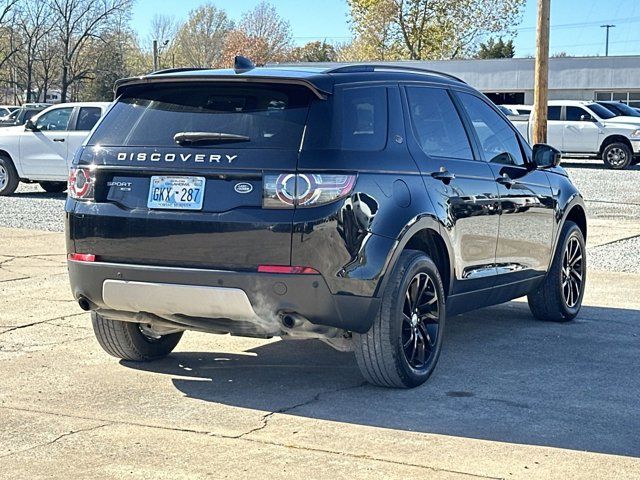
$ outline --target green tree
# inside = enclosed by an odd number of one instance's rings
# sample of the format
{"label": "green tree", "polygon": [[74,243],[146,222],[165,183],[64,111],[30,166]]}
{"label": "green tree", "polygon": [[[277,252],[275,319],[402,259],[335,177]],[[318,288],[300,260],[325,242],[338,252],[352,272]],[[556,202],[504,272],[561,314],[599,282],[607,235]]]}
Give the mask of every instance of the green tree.
{"label": "green tree", "polygon": [[[378,51],[375,57],[383,58],[381,50],[397,55],[399,51],[402,57],[414,60],[455,58],[468,56],[475,53],[480,38],[488,34],[503,33],[509,34],[511,29],[520,22],[521,10],[527,0],[349,0],[352,28],[356,38],[354,44],[363,44],[360,49]],[[371,28],[371,22],[385,22],[383,31],[378,27]],[[379,11],[384,11],[387,15],[379,15]]]}
{"label": "green tree", "polygon": [[213,3],[208,3],[190,12],[187,21],[178,30],[175,41],[176,64],[191,67],[219,67],[223,61],[223,52],[226,35],[233,26],[224,10],[218,8]]}
{"label": "green tree", "polygon": [[511,40],[504,42],[501,36],[496,42],[492,36],[486,43],[480,43],[479,50],[477,54],[477,58],[482,59],[509,58],[513,58],[515,54],[515,48],[513,44],[513,40]]}
{"label": "green tree", "polygon": [[303,62],[332,62],[337,60],[337,55],[336,50],[333,45],[330,44],[325,41],[316,41],[307,43],[303,46],[294,48],[292,51],[291,56],[293,60]]}

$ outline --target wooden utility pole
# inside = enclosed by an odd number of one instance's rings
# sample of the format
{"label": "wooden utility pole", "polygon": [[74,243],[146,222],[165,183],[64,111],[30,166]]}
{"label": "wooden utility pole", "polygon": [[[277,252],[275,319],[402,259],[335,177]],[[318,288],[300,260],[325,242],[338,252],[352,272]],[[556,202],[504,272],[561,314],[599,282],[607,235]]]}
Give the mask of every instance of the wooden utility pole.
{"label": "wooden utility pole", "polygon": [[155,38],[152,43],[153,57],[153,71],[157,71],[159,68],[159,61],[158,46],[158,42]]}
{"label": "wooden utility pole", "polygon": [[547,137],[547,116],[548,94],[548,71],[549,49],[550,21],[550,0],[538,0],[537,39],[537,43],[535,63],[534,108],[532,119],[533,125],[532,140],[533,144],[540,143],[546,143]]}

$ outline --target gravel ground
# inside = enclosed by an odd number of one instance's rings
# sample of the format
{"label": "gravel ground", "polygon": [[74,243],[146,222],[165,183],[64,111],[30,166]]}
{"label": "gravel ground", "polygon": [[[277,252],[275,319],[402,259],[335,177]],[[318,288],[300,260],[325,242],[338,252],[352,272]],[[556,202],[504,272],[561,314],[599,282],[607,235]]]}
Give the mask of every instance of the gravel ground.
{"label": "gravel ground", "polygon": [[[589,218],[627,221],[640,221],[640,165],[621,171],[612,171],[604,168],[601,162],[593,161],[564,161],[563,165],[585,197]],[[22,184],[15,194],[9,197],[0,197],[0,226],[53,231],[63,231],[63,211],[66,194],[47,194],[37,184],[27,185]],[[589,258],[590,268],[607,271],[618,271],[634,273],[640,273],[640,256],[636,254],[640,249],[640,237],[636,236],[631,238],[602,245],[592,246],[589,250]]]}

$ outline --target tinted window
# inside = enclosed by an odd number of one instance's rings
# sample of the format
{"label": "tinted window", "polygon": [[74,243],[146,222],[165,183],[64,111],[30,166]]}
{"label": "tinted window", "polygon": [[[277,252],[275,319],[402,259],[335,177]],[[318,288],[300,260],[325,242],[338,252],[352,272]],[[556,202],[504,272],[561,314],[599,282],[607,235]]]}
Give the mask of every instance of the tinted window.
{"label": "tinted window", "polygon": [[81,107],[79,111],[76,127],[76,130],[83,131],[88,131],[92,129],[100,118],[102,113],[101,109],[98,107]]}
{"label": "tinted window", "polygon": [[474,159],[469,141],[458,113],[448,93],[444,89],[411,87],[407,89],[411,119],[416,136],[424,152],[431,156],[448,157],[467,159]]}
{"label": "tinted window", "polygon": [[597,116],[603,119],[607,119],[614,118],[615,114],[598,104],[594,103],[591,103],[586,105],[590,110],[594,112]]}
{"label": "tinted window", "polygon": [[566,106],[566,121],[591,121],[593,117],[592,118],[591,114],[582,108],[573,106]]}
{"label": "tinted window", "polygon": [[305,150],[379,151],[385,148],[387,140],[388,109],[387,86],[369,86],[367,87],[354,87],[336,88],[335,94],[330,96],[327,100],[314,102],[312,106],[307,124],[304,146]]}
{"label": "tinted window", "polygon": [[471,94],[459,93],[460,99],[473,124],[478,136],[486,161],[494,163],[524,165],[524,160],[517,136],[509,124],[481,99]]}
{"label": "tinted window", "polygon": [[175,146],[174,136],[181,132],[217,132],[250,137],[250,141],[238,142],[225,142],[224,146],[232,145],[234,149],[241,148],[299,148],[311,94],[307,87],[270,84],[257,84],[245,85],[218,83],[190,83],[186,85],[167,84],[134,87],[125,92],[98,127],[89,141],[90,145],[121,146]]}
{"label": "tinted window", "polygon": [[59,108],[52,110],[45,113],[38,118],[36,122],[36,127],[42,131],[61,131],[67,129],[73,108]]}
{"label": "tinted window", "polygon": [[557,121],[561,120],[561,106],[550,106],[549,105],[547,115],[548,113],[548,120],[552,120]]}

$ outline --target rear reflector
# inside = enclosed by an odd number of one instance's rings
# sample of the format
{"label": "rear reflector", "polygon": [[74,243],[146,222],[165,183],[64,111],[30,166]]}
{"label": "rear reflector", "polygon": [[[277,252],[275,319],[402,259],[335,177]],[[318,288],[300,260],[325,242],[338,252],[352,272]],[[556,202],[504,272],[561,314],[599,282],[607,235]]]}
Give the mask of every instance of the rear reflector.
{"label": "rear reflector", "polygon": [[258,272],[263,273],[290,274],[319,274],[319,272],[311,267],[297,266],[289,266],[267,265],[260,265],[258,268]]}
{"label": "rear reflector", "polygon": [[73,254],[68,254],[68,260],[78,261],[83,262],[95,262],[97,257],[93,254],[71,253]]}

